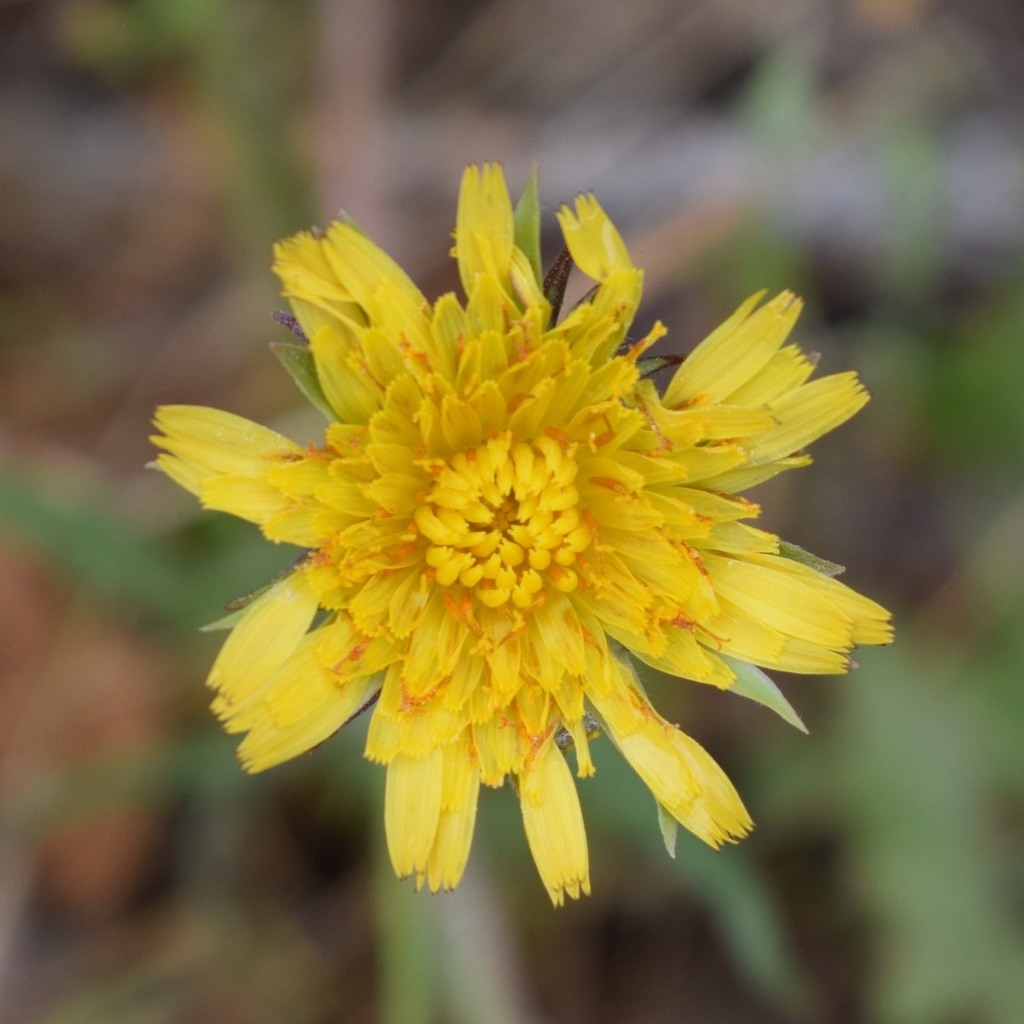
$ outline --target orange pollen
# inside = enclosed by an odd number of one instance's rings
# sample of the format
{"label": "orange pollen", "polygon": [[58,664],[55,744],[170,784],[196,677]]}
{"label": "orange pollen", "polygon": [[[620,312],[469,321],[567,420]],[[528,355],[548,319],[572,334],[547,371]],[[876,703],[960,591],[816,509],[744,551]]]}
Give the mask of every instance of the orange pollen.
{"label": "orange pollen", "polygon": [[446,590],[442,592],[442,599],[450,612],[459,622],[464,622],[464,606],[459,602],[455,598],[451,593]]}
{"label": "orange pollen", "polygon": [[554,440],[565,449],[570,443],[570,439],[567,433],[560,428],[554,427],[549,427],[543,432]]}
{"label": "orange pollen", "polygon": [[706,638],[717,647],[720,651],[726,643],[730,642],[730,638],[721,636],[710,632],[706,627],[695,625],[694,632],[695,637],[699,634],[701,638]]}
{"label": "orange pollen", "polygon": [[555,731],[553,725],[539,735],[532,734],[527,731],[524,726],[520,726],[520,733],[528,741],[530,749],[524,761],[524,772],[530,768],[535,760],[540,748],[547,739]]}
{"label": "orange pollen", "polygon": [[424,694],[416,697],[410,696],[404,683],[401,688],[402,692],[402,699],[400,707],[400,711],[405,712],[415,711],[428,704],[436,695],[440,687],[436,687]]}
{"label": "orange pollen", "polygon": [[589,477],[590,482],[598,486],[600,486],[621,495],[629,494],[629,490],[621,481],[614,478],[601,476]]}
{"label": "orange pollen", "polygon": [[684,542],[682,546],[693,562],[698,570],[705,578],[710,579],[710,578],[702,559],[696,549]]}
{"label": "orange pollen", "polygon": [[531,745],[536,752],[553,733],[555,727],[552,725],[547,728],[544,732],[538,735],[530,736]]}
{"label": "orange pollen", "polygon": [[634,364],[639,356],[654,344],[657,339],[652,338],[648,336],[628,346],[625,358],[629,362]]}
{"label": "orange pollen", "polygon": [[665,624],[685,629],[691,633],[695,633],[697,626],[696,622],[680,614],[669,621]]}
{"label": "orange pollen", "polygon": [[645,718],[649,720],[658,717],[649,703],[641,697],[639,693],[630,686],[629,693],[631,702],[634,706]]}

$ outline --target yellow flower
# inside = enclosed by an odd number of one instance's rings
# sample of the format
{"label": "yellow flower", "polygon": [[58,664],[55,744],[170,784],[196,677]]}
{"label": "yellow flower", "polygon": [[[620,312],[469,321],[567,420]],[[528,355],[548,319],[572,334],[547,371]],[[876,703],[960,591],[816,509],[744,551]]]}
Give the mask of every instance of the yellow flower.
{"label": "yellow flower", "polygon": [[462,181],[453,249],[467,302],[447,293],[431,304],[396,264],[350,223],[333,223],[324,234],[301,233],[277,245],[274,266],[306,340],[319,402],[333,414],[323,444],[304,447],[236,415],[205,408],[172,405],[157,412],[158,467],[210,507],[257,523],[267,538],[308,549],[295,569],[252,601],[237,618],[208,678],[225,729],[246,734],[238,751],[244,767],[257,772],[308,751],[374,701],[365,756],[386,766],[385,825],[394,869],[435,891],[457,886],[469,854],[480,784],[495,787],[512,777],[538,871],[554,903],[589,891],[587,843],[576,788],[563,749],[573,746],[578,777],[593,774],[588,745],[598,730],[609,736],[654,794],[661,811],[715,847],[746,835],[752,823],[732,784],[704,749],[653,710],[633,662],[728,690],[757,666],[807,673],[844,672],[852,646],[890,641],[889,615],[774,536],[748,524],[760,509],[738,494],[783,470],[810,462],[802,448],[853,415],[868,398],[853,373],[809,381],[813,365],[787,338],[801,307],[796,296],[753,297],[686,357],[660,396],[637,359],[666,330],[657,323],[641,341],[626,341],[643,286],[619,233],[590,194],[557,212],[569,254],[597,288],[556,324],[526,231],[518,226],[500,166],[469,167]]}

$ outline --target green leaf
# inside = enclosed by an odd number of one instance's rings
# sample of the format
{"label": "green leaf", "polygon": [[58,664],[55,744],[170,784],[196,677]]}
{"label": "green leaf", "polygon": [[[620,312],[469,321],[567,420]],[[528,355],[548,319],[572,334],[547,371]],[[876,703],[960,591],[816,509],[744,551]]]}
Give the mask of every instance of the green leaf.
{"label": "green leaf", "polygon": [[668,855],[674,860],[676,855],[676,844],[678,832],[678,822],[659,801],[657,802],[658,820],[661,833]]}
{"label": "green leaf", "polygon": [[330,420],[337,420],[337,415],[331,407],[320,385],[312,352],[308,346],[289,342],[272,342],[269,347],[291,377],[305,398],[309,401]]}
{"label": "green leaf", "polygon": [[537,282],[541,282],[541,250],[540,246],[541,228],[539,193],[539,178],[538,167],[534,165],[515,208],[514,221],[514,235],[515,245],[527,256]]}
{"label": "green leaf", "polygon": [[832,578],[845,572],[845,567],[817,556],[791,543],[779,540],[779,555],[810,568]]}
{"label": "green leaf", "polygon": [[757,702],[775,712],[785,721],[806,734],[808,731],[801,719],[770,677],[754,665],[719,654],[719,656],[736,673],[737,679],[729,691]]}

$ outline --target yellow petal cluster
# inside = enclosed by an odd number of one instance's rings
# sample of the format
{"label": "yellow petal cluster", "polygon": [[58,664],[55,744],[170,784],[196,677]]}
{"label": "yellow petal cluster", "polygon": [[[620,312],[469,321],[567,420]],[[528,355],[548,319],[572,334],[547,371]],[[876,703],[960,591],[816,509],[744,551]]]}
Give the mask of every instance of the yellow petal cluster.
{"label": "yellow petal cluster", "polygon": [[638,357],[666,331],[658,323],[639,341],[626,341],[643,286],[620,235],[592,195],[557,212],[575,266],[597,283],[593,295],[557,322],[527,255],[517,246],[512,205],[500,166],[467,169],[459,198],[454,249],[466,301],[447,293],[431,304],[397,265],[350,223],[335,222],[322,234],[301,233],[276,246],[274,267],[308,343],[320,387],[335,415],[321,443],[304,447],[231,413],[185,406],[164,406],[156,414],[158,467],[210,507],[256,522],[268,539],[307,549],[298,567],[245,607],[209,673],[214,709],[228,731],[246,734],[238,750],[244,767],[257,772],[311,749],[374,700],[365,756],[386,766],[385,826],[394,870],[436,891],[457,885],[470,851],[479,789],[513,778],[538,871],[554,903],[589,891],[587,847],[576,787],[562,747],[573,745],[578,776],[594,772],[588,749],[594,718],[672,817],[714,847],[743,837],[752,824],[732,784],[704,749],[656,713],[635,676],[632,658],[674,675],[728,689],[736,675],[720,654],[769,668],[812,673],[846,671],[854,644],[887,642],[892,634],[886,610],[836,581],[780,553],[778,538],[749,524],[760,509],[739,493],[783,470],[808,463],[804,447],[857,412],[868,398],[853,373],[811,380],[812,362],[787,338],[801,308],[795,295],[754,296],[692,352],[660,394],[638,369]]}

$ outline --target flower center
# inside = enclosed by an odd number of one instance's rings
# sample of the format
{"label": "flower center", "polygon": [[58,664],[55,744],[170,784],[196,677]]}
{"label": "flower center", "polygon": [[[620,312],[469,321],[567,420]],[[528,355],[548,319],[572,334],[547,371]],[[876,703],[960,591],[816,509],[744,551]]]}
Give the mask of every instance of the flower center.
{"label": "flower center", "polygon": [[568,592],[578,585],[578,576],[572,565],[591,542],[591,535],[578,510],[579,494],[573,482],[577,472],[573,444],[564,448],[546,434],[529,443],[514,443],[509,433],[501,433],[475,449],[459,453],[434,470],[435,484],[415,513],[416,525],[429,544],[426,554],[427,564],[434,568],[437,582],[447,587],[457,584],[472,590],[482,603],[495,609],[511,602],[519,608],[527,608],[547,585]]}
{"label": "flower center", "polygon": [[508,532],[513,525],[525,525],[518,520],[519,506],[515,498],[510,496],[505,498],[500,507],[495,511],[492,523],[493,529],[500,531],[503,535],[508,536]]}

